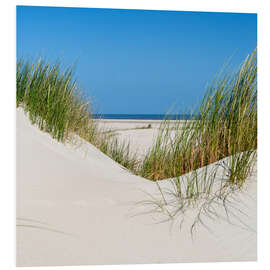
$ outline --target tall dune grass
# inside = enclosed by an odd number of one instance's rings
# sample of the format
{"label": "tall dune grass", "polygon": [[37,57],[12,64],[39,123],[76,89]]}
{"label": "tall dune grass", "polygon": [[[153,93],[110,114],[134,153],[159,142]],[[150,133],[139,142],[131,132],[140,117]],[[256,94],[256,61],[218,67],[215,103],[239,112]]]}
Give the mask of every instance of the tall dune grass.
{"label": "tall dune grass", "polygon": [[170,133],[171,121],[164,121],[161,126],[159,134],[153,147],[148,153],[143,162],[139,174],[145,177],[154,180],[176,177],[217,161],[229,156],[234,156],[238,153],[245,152],[241,157],[232,162],[230,182],[241,184],[247,176],[247,168],[249,158],[257,148],[257,65],[256,48],[253,53],[245,59],[237,73],[233,75],[226,75],[214,82],[205,95],[193,121],[177,121],[174,125],[174,134]]}
{"label": "tall dune grass", "polygon": [[137,159],[135,154],[131,154],[129,150],[129,144],[124,142],[120,144],[117,139],[109,136],[101,131],[96,121],[92,119],[90,101],[83,98],[73,78],[73,72],[72,68],[62,69],[60,64],[49,64],[40,59],[36,62],[25,61],[23,58],[17,62],[16,84],[17,88],[16,101],[17,107],[23,107],[24,111],[27,112],[32,123],[37,125],[40,129],[49,133],[59,141],[64,142],[70,139],[73,135],[77,135],[91,143],[97,147],[103,152],[122,165],[127,168],[134,171],[137,166]]}
{"label": "tall dune grass", "polygon": [[[157,180],[175,177],[185,174],[229,156],[235,157],[230,166],[230,183],[243,183],[249,172],[248,168],[250,159],[257,148],[257,66],[256,49],[252,54],[247,57],[236,74],[223,76],[214,82],[205,95],[198,110],[193,117],[193,121],[185,120],[173,121],[173,131],[171,121],[165,119],[161,124],[158,136],[153,146],[142,161],[138,160],[137,155],[130,151],[129,143],[120,143],[117,138],[102,131],[92,118],[90,102],[83,98],[73,78],[72,67],[64,70],[57,64],[48,64],[42,60],[32,63],[23,59],[17,62],[17,106],[23,107],[25,111],[29,113],[30,120],[37,125],[40,129],[50,133],[55,139],[64,142],[75,134],[90,142],[103,152],[135,174],[139,175],[151,180]],[[236,153],[244,153],[239,158]]]}
{"label": "tall dune grass", "polygon": [[255,169],[257,154],[257,62],[256,49],[252,54],[247,57],[236,74],[229,76],[225,76],[215,82],[208,90],[193,121],[179,121],[173,122],[166,120],[160,125],[160,130],[153,147],[146,156],[140,168],[140,174],[148,179],[157,180],[169,178],[170,188],[167,181],[156,181],[159,193],[158,198],[149,193],[150,199],[140,202],[147,207],[147,213],[152,212],[166,217],[164,221],[179,220],[180,230],[185,220],[185,213],[187,209],[194,208],[189,217],[191,236],[195,232],[198,225],[208,226],[203,222],[209,218],[213,220],[221,218],[230,222],[233,218],[236,225],[250,229],[242,220],[246,214],[241,209],[237,209],[237,198],[248,176],[252,175]]}
{"label": "tall dune grass", "polygon": [[91,117],[91,113],[87,102],[83,100],[76,86],[76,83],[73,79],[71,67],[63,71],[62,71],[59,64],[55,64],[51,65],[39,59],[36,63],[31,63],[28,61],[21,60],[17,62],[17,74],[16,78],[17,88],[17,106],[21,106],[29,113],[29,117],[32,122],[38,125],[39,128],[51,134],[56,139],[63,142],[73,133],[83,136],[94,136],[95,125]]}

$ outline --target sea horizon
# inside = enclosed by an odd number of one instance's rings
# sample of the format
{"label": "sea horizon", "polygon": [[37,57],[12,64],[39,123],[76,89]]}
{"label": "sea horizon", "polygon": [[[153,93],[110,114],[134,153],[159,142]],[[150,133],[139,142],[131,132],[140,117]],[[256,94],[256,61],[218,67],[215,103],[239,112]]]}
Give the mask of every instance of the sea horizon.
{"label": "sea horizon", "polygon": [[112,119],[131,120],[161,120],[165,119],[176,120],[189,120],[195,117],[191,114],[94,114],[91,116],[95,119]]}

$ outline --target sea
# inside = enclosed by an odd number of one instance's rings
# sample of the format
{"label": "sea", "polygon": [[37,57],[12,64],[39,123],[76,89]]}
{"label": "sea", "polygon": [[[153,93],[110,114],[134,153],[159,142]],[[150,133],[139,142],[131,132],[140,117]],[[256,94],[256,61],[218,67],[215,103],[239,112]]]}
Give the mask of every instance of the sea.
{"label": "sea", "polygon": [[131,120],[161,120],[165,119],[176,120],[187,120],[194,119],[194,115],[186,114],[93,114],[93,118],[96,119],[112,119]]}

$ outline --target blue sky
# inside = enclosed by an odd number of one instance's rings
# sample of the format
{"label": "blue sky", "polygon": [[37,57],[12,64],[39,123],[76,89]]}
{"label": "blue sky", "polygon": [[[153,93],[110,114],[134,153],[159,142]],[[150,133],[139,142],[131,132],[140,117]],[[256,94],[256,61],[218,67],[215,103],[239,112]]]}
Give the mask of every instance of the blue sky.
{"label": "blue sky", "polygon": [[172,106],[177,110],[182,112],[187,109],[192,108],[198,104],[206,88],[228,60],[232,57],[228,70],[232,71],[237,69],[242,61],[257,45],[257,14],[189,12],[102,9],[80,8],[38,7],[18,6],[17,11],[17,56],[34,59],[41,56],[50,61],[60,60],[66,67],[76,63],[75,76],[80,86],[86,95],[92,97],[95,110],[100,113],[155,114],[166,113]]}

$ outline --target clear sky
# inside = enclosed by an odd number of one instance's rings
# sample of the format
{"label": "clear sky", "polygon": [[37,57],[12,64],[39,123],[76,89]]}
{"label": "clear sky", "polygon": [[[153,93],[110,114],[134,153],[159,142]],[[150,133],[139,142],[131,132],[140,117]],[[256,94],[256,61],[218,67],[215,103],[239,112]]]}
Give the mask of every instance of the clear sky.
{"label": "clear sky", "polygon": [[166,113],[172,106],[180,111],[197,106],[207,86],[230,58],[230,70],[236,70],[242,61],[257,45],[257,14],[189,12],[171,11],[155,11],[49,7],[35,7],[17,6],[17,56],[34,59],[41,56],[50,61],[60,60],[66,67],[76,63],[75,76],[79,84],[87,95],[92,97],[96,112],[103,113],[152,114],[159,114]]}

